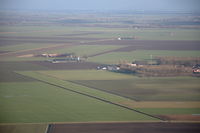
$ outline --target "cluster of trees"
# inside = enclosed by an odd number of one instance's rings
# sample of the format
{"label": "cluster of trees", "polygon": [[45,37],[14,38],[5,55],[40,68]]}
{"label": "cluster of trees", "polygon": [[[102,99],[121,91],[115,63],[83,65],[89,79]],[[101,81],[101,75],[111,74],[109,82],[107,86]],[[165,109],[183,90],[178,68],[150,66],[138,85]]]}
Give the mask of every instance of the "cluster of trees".
{"label": "cluster of trees", "polygon": [[177,65],[181,65],[191,67],[197,64],[200,64],[200,57],[155,57],[156,61],[157,61],[158,65],[175,65],[173,66]]}
{"label": "cluster of trees", "polygon": [[190,76],[192,75],[192,68],[190,67],[181,66],[171,65],[147,65],[149,66],[144,66],[139,68],[139,69],[136,70],[137,73],[142,76],[181,76],[185,75]]}
{"label": "cluster of trees", "polygon": [[193,74],[193,66],[197,65],[195,64],[200,64],[200,58],[186,57],[188,58],[178,57],[156,57],[155,60],[158,63],[155,65],[142,64],[136,63],[137,64],[126,63],[122,63],[118,66],[120,66],[120,71],[122,72],[131,73],[135,73],[141,76],[192,76]]}

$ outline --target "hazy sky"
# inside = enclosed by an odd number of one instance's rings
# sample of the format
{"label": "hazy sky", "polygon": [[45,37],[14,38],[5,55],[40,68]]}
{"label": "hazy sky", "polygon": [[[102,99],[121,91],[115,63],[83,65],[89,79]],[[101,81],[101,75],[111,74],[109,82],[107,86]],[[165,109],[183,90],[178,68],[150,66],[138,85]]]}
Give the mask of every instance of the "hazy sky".
{"label": "hazy sky", "polygon": [[160,10],[187,11],[200,11],[200,0],[0,0],[0,9],[19,9],[23,10],[30,9],[38,10],[36,9],[43,10],[75,10],[125,10],[147,10],[145,11],[154,10]]}

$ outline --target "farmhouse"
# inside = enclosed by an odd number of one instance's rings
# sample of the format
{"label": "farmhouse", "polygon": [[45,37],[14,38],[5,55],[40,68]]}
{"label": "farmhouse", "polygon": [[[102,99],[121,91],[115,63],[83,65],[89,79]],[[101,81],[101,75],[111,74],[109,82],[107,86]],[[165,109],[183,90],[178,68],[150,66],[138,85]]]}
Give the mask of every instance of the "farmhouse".
{"label": "farmhouse", "polygon": [[49,54],[43,53],[45,54],[35,55],[37,57],[48,57],[52,58],[59,57],[72,57],[73,55],[73,53],[69,53],[59,54],[55,53]]}
{"label": "farmhouse", "polygon": [[106,66],[99,66],[98,65],[97,70],[102,70],[115,71],[119,71],[120,69],[120,67],[116,65],[110,65]]}
{"label": "farmhouse", "polygon": [[81,57],[70,57],[68,58],[58,59],[54,59],[50,61],[53,63],[62,63],[73,62],[77,62],[81,61],[80,58]]}
{"label": "farmhouse", "polygon": [[136,61],[132,62],[132,65],[139,66],[148,65],[148,61]]}
{"label": "farmhouse", "polygon": [[119,67],[115,65],[109,65],[111,66],[107,66],[107,69],[110,71],[116,71],[120,70],[120,67]]}
{"label": "farmhouse", "polygon": [[118,37],[117,40],[131,40],[136,39],[136,37]]}
{"label": "farmhouse", "polygon": [[193,73],[196,74],[200,74],[200,64],[195,64],[197,65],[193,66]]}

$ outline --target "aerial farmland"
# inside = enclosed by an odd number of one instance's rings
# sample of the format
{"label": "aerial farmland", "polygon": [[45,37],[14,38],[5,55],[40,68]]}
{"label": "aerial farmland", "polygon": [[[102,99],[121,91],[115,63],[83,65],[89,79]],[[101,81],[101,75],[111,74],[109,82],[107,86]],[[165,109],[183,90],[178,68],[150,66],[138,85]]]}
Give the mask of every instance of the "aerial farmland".
{"label": "aerial farmland", "polygon": [[[0,59],[0,132],[5,133],[9,132],[12,133],[58,133],[68,130],[74,133],[82,133],[81,129],[85,127],[85,132],[89,133],[91,132],[109,130],[114,128],[113,132],[117,133],[137,131],[144,126],[149,128],[142,129],[142,132],[151,132],[162,133],[164,129],[170,128],[170,132],[174,133],[183,131],[192,133],[200,131],[199,125],[200,119],[200,25],[199,14],[179,13],[170,12],[164,13],[143,13],[145,12],[118,13],[112,12],[111,15],[100,12],[74,12],[74,16],[69,12],[43,12],[41,15],[36,12],[12,12],[0,11]],[[25,19],[28,15],[29,19]]]}

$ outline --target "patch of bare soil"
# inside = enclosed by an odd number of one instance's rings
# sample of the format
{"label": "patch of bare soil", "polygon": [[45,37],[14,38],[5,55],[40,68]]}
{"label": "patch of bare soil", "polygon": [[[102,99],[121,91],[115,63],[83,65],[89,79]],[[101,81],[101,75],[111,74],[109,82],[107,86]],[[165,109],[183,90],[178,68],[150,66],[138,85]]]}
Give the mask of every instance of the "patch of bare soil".
{"label": "patch of bare soil", "polygon": [[199,133],[200,131],[200,124],[196,123],[158,123],[160,122],[154,123],[140,123],[138,122],[134,123],[130,122],[131,123],[82,123],[62,124],[52,124],[48,133],[61,133],[65,132],[74,133]]}
{"label": "patch of bare soil", "polygon": [[184,121],[200,121],[200,115],[158,115],[158,116],[167,120]]}
{"label": "patch of bare soil", "polygon": [[9,51],[0,51],[0,54],[5,53],[11,52]]}
{"label": "patch of bare soil", "polygon": [[64,69],[68,70],[69,68],[69,70],[78,69],[96,69],[99,65],[98,63],[86,62],[75,62],[59,63],[52,63],[48,61],[33,61],[30,63],[39,65],[41,66],[49,68],[47,69],[58,70],[66,70]]}

